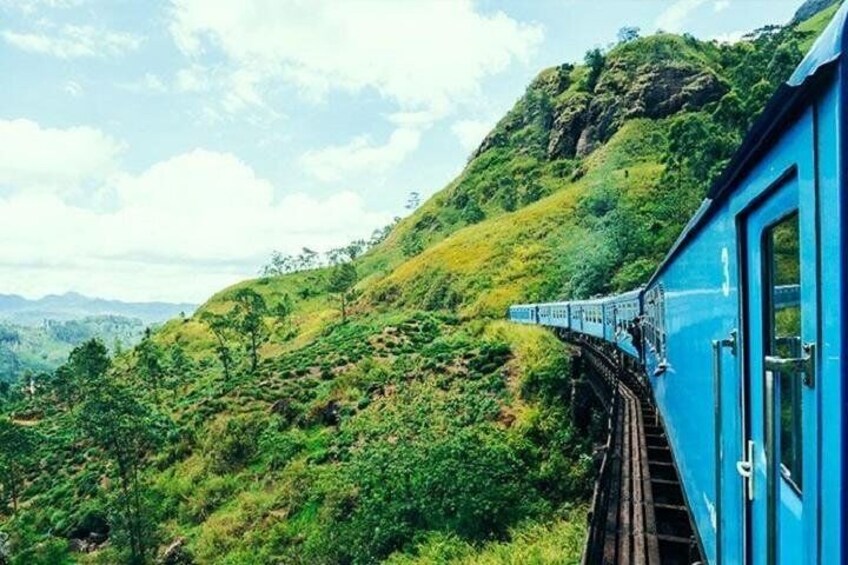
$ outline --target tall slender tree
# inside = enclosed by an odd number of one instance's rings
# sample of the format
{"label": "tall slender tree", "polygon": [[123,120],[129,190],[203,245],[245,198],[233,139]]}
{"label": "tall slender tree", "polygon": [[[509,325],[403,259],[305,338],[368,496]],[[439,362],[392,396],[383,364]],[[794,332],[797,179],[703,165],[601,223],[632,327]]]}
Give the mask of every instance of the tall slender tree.
{"label": "tall slender tree", "polygon": [[223,367],[225,380],[229,380],[231,376],[231,371],[233,360],[232,351],[230,347],[230,341],[233,330],[233,323],[229,315],[217,314],[207,311],[201,315],[201,319],[207,326],[214,336],[216,344],[215,351]]}
{"label": "tall slender tree", "polygon": [[328,291],[337,295],[338,300],[343,322],[347,320],[347,308],[351,295],[353,289],[357,281],[357,272],[355,266],[350,262],[346,262],[336,265],[331,271],[328,283]]}
{"label": "tall slender tree", "polygon": [[236,327],[246,341],[251,360],[251,371],[256,372],[258,365],[258,348],[267,340],[269,333],[264,318],[268,313],[267,304],[261,295],[249,288],[242,288],[237,291],[234,296],[235,305],[232,312],[232,316]]}
{"label": "tall slender tree", "polygon": [[130,564],[146,563],[151,553],[153,526],[142,475],[146,456],[158,443],[160,439],[151,412],[134,398],[132,392],[115,380],[108,377],[110,362],[105,346],[98,340],[90,340],[75,349],[70,355],[68,367],[82,392],[81,401],[74,414],[75,426],[81,436],[98,447],[112,464],[117,477],[118,491],[114,499],[115,532],[126,536]]}
{"label": "tall slender tree", "polygon": [[14,514],[17,513],[20,494],[28,471],[31,465],[37,443],[35,433],[21,425],[16,424],[3,417],[0,421],[0,484],[2,485],[4,494],[11,502]]}

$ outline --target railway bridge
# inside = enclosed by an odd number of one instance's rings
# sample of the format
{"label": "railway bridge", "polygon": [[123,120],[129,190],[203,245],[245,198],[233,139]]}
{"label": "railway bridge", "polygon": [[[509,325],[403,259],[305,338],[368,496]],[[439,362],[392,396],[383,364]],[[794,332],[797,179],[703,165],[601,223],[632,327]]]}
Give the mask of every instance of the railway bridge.
{"label": "railway bridge", "polygon": [[695,564],[703,560],[663,425],[651,398],[650,391],[629,358],[603,342],[575,332],[558,331],[559,338],[576,347],[572,360],[577,372],[585,374],[592,390],[607,412],[607,438],[592,500],[588,538],[583,555],[583,564]]}

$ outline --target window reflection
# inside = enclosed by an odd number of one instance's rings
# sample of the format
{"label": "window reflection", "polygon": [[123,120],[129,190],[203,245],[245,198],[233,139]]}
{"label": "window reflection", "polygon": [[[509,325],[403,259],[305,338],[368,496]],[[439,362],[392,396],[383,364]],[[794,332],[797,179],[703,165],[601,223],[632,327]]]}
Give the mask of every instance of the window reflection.
{"label": "window reflection", "polygon": [[[801,331],[800,284],[800,248],[798,215],[796,213],[773,226],[766,232],[767,272],[770,301],[768,327],[767,354],[786,359],[802,357]],[[775,376],[777,388],[779,412],[779,449],[782,475],[800,489],[802,485],[802,436],[801,432],[802,414],[801,389],[803,380],[801,375],[785,372]]]}

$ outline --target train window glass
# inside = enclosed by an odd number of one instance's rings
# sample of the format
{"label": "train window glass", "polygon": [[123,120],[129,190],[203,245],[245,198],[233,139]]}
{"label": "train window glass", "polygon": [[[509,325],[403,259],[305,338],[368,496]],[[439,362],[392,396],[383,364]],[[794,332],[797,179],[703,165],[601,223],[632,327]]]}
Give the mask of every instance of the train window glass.
{"label": "train window glass", "polygon": [[661,284],[646,291],[644,308],[645,312],[645,317],[643,323],[644,334],[648,344],[660,361],[665,361],[667,357],[665,329],[665,324],[664,291]]}
{"label": "train window glass", "polygon": [[[798,217],[796,213],[768,229],[765,234],[767,252],[765,273],[768,278],[769,306],[768,334],[766,342],[767,354],[783,358],[798,358],[802,356],[801,331],[801,313],[800,302],[781,300],[779,294],[787,285],[800,285],[800,246]],[[803,380],[797,375],[787,373],[777,374],[779,418],[779,448],[782,475],[789,480],[800,490],[802,485],[802,404],[801,397]]]}

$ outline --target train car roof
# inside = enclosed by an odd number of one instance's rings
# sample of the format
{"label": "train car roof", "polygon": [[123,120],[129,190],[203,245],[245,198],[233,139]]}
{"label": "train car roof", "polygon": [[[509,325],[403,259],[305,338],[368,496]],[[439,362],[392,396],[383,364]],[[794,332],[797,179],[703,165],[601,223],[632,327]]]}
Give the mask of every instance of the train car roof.
{"label": "train car roof", "polygon": [[605,298],[610,299],[617,300],[626,299],[630,299],[639,295],[645,288],[641,286],[632,290],[605,297]]}
{"label": "train car roof", "polygon": [[844,3],[840,8],[788,80],[779,87],[748,132],[739,148],[722,174],[709,190],[708,194],[646,286],[650,286],[663,271],[668,264],[701,228],[738,184],[739,180],[755,165],[776,139],[777,135],[805,104],[809,97],[821,84],[829,79],[833,70],[842,57],[848,20],[848,3]]}

